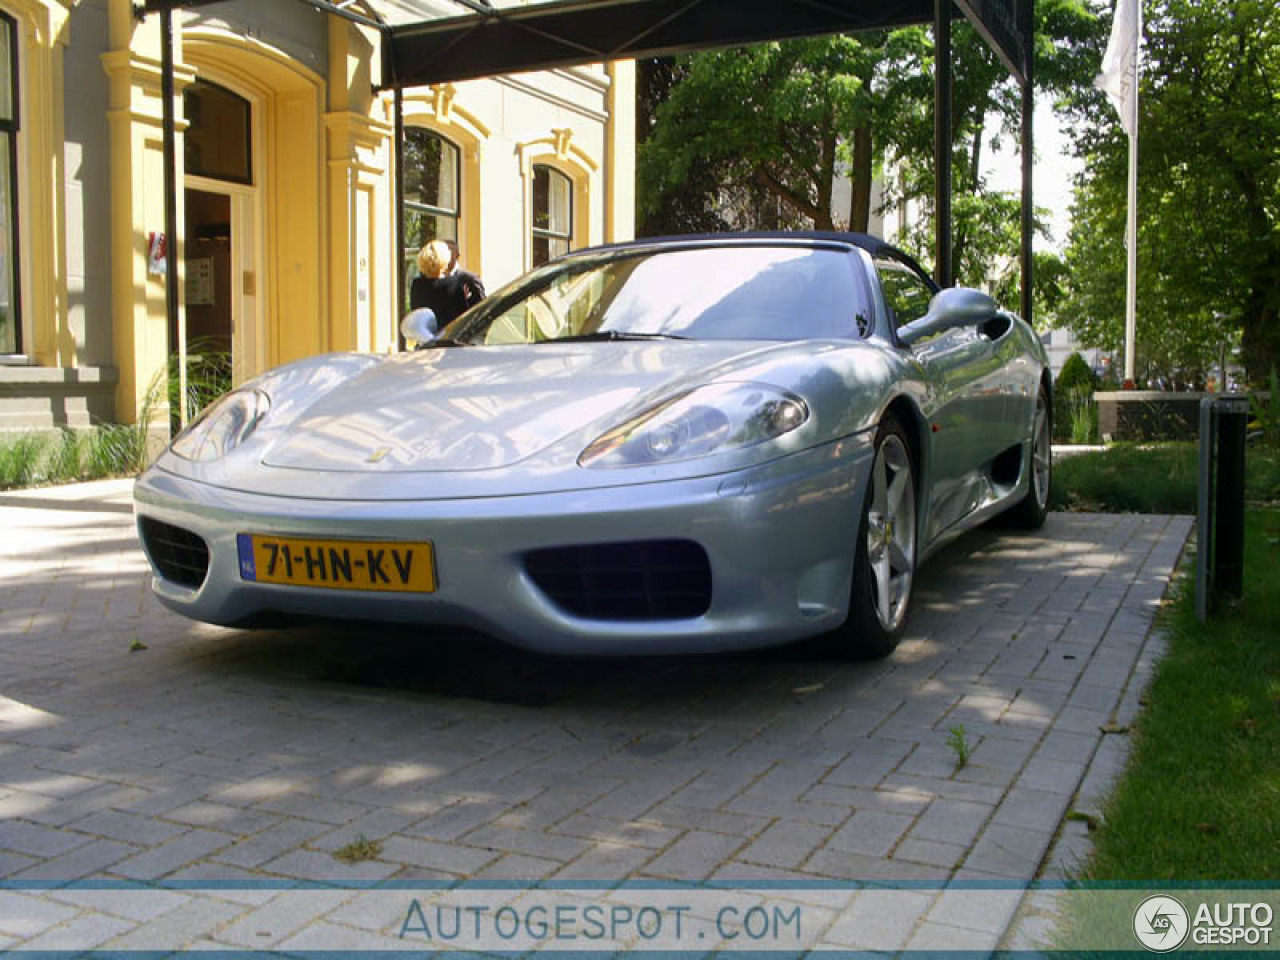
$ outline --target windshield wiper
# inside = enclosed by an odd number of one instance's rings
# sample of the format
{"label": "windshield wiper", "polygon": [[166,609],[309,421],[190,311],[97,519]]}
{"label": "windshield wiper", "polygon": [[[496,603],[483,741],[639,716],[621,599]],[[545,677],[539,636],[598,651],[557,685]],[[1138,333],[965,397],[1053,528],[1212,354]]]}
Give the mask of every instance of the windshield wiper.
{"label": "windshield wiper", "polygon": [[445,337],[440,337],[418,344],[415,348],[415,350],[456,347],[468,347],[473,345],[472,343]]}
{"label": "windshield wiper", "polygon": [[541,342],[546,343],[620,341],[671,340],[686,340],[691,338],[673,334],[628,332],[612,330],[606,330],[554,338]]}

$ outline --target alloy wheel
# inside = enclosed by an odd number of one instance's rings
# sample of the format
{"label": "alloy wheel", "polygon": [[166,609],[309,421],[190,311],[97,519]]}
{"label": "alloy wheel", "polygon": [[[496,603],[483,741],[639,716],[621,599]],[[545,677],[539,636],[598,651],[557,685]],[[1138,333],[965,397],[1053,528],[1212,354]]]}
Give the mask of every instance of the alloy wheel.
{"label": "alloy wheel", "polygon": [[867,519],[867,556],[873,577],[876,614],[882,628],[889,633],[899,627],[906,616],[915,566],[916,532],[915,494],[909,453],[898,435],[888,434],[877,451],[872,471],[872,490]]}

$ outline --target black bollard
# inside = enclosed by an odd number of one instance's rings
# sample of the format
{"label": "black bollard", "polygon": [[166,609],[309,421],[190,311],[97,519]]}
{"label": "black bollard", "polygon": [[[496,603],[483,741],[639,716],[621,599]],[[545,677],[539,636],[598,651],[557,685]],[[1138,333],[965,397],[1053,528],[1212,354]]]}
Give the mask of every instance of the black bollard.
{"label": "black bollard", "polygon": [[1217,591],[1238,598],[1243,594],[1245,449],[1250,400],[1242,396],[1222,396],[1215,403],[1217,418],[1217,456],[1215,540],[1213,553],[1214,569],[1213,582]]}

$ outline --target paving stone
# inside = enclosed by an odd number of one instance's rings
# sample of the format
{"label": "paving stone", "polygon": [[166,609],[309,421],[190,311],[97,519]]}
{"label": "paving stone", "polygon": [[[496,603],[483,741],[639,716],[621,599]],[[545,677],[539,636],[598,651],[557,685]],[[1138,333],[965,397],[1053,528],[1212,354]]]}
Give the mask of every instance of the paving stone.
{"label": "paving stone", "polygon": [[397,937],[380,935],[327,922],[321,921],[305,927],[275,946],[281,954],[328,952],[342,952],[351,953],[377,951],[385,953],[406,951],[405,942]]}
{"label": "paving stone", "polygon": [[829,835],[829,829],[811,824],[788,821],[778,821],[769,827],[748,846],[736,855],[739,860],[777,867],[798,867]]}
{"label": "paving stone", "polygon": [[1025,893],[1022,889],[952,889],[942,891],[928,914],[928,922],[983,932],[998,937],[1008,926],[1024,897]]}
{"label": "paving stone", "polygon": [[834,850],[873,856],[886,856],[915,821],[911,816],[878,811],[860,810],[831,837],[827,844]]}
{"label": "paving stone", "polygon": [[137,922],[146,922],[191,903],[192,897],[178,892],[153,889],[142,891],[131,889],[88,889],[84,890],[72,888],[46,891],[41,893],[41,900],[52,900],[70,905],[86,911],[95,911]]}
{"label": "paving stone", "polygon": [[16,875],[16,879],[63,881],[78,879],[101,873],[126,858],[137,853],[139,848],[109,840],[95,840],[65,853],[36,863]]}
{"label": "paving stone", "polygon": [[645,822],[652,822],[678,830],[688,830],[721,833],[743,837],[755,836],[769,824],[770,819],[766,817],[724,812],[719,810],[664,804],[649,811],[645,816]]}
{"label": "paving stone", "polygon": [[426,868],[465,876],[493,861],[498,856],[494,851],[478,849],[473,846],[461,846],[439,843],[401,836],[391,836],[382,842],[382,849],[377,858],[385,861]]}
{"label": "paving stone", "polygon": [[307,842],[329,832],[328,827],[317,822],[285,820],[259,833],[239,840],[232,845],[213,854],[214,859],[238,867],[255,868],[289,851],[297,849]]}
{"label": "paving stone", "polygon": [[552,832],[580,838],[658,849],[666,846],[679,835],[680,831],[644,819],[629,821],[621,821],[580,813],[571,815],[554,826]]}
{"label": "paving stone", "polygon": [[280,814],[337,825],[348,823],[368,813],[369,807],[324,798],[303,792],[291,792],[282,796],[276,796],[259,803],[258,809]]}
{"label": "paving stone", "polygon": [[913,933],[933,902],[933,894],[899,890],[889,891],[861,891],[826,933],[823,941],[849,949],[882,952],[894,952],[905,948]]}
{"label": "paving stone", "polygon": [[475,878],[512,881],[531,881],[548,877],[553,873],[564,868],[564,864],[560,861],[518,854],[505,854],[476,873]]}
{"label": "paving stone", "polygon": [[194,801],[165,812],[165,819],[187,824],[235,834],[254,834],[281,821],[281,815],[206,801]]}
{"label": "paving stone", "polygon": [[236,839],[230,834],[203,830],[192,830],[177,837],[112,866],[112,872],[133,879],[156,879],[171,873],[193,862],[204,858],[230,845]]}
{"label": "paving stone", "polygon": [[894,860],[906,861],[949,870],[957,866],[968,852],[968,846],[931,840],[914,839],[912,834],[908,834],[893,851]]}
{"label": "paving stone", "polygon": [[156,819],[113,810],[107,810],[95,813],[72,824],[73,829],[103,837],[141,846],[147,846],[162,843],[183,832],[187,828]]}
{"label": "paving stone", "polygon": [[919,929],[913,934],[907,945],[908,951],[931,952],[956,952],[967,951],[979,954],[987,954],[994,950],[999,940],[999,935],[966,928],[937,923],[930,920],[920,925]]}
{"label": "paving stone", "polygon": [[910,837],[921,840],[936,841],[968,847],[997,809],[992,805],[939,798],[933,801],[911,828]]}
{"label": "paving stone", "polygon": [[655,855],[653,850],[606,842],[596,844],[583,855],[562,868],[555,875],[557,879],[579,878],[589,880],[613,882],[620,881],[641,870]]}
{"label": "paving stone", "polygon": [[393,833],[397,833],[421,819],[415,814],[395,809],[384,808],[373,811],[332,831],[314,837],[306,842],[309,848],[333,852],[352,843],[367,839],[376,841],[381,840]]}
{"label": "paving stone", "polygon": [[218,941],[247,949],[273,949],[312,920],[333,910],[352,897],[352,892],[345,890],[308,890],[305,896],[298,896],[289,892],[283,892],[271,900],[237,917],[235,921],[219,929],[215,935]]}
{"label": "paving stone", "polygon": [[712,873],[738,849],[744,845],[740,838],[694,830],[687,833],[645,867],[644,874],[683,880],[705,879]]}
{"label": "paving stone", "polygon": [[726,805],[727,810],[734,813],[766,818],[778,818],[806,822],[824,826],[835,826],[843,822],[851,811],[826,804],[811,803],[761,796],[747,792],[735,798]]}
{"label": "paving stone", "polygon": [[330,854],[318,851],[304,850],[293,850],[260,865],[258,869],[266,873],[318,882],[383,880],[401,871],[397,864],[378,860],[370,860],[347,863],[339,861]]}
{"label": "paving stone", "polygon": [[212,937],[219,928],[248,911],[245,906],[209,897],[195,898],[181,909],[164,914],[153,920],[133,927],[103,944],[104,949],[114,951],[153,951],[190,949],[203,938]]}
{"label": "paving stone", "polygon": [[65,923],[46,931],[38,936],[23,943],[23,950],[78,953],[95,949],[136,925],[131,921],[99,913],[83,913]]}
{"label": "paving stone", "polygon": [[467,845],[500,852],[511,852],[566,861],[576,858],[591,847],[590,843],[578,838],[529,830],[498,827],[491,825],[477,829],[461,838]]}
{"label": "paving stone", "polygon": [[1074,793],[1082,780],[1087,766],[1087,760],[1069,761],[1054,760],[1037,754],[1029,762],[1018,777],[1017,786],[1069,795]]}
{"label": "paving stone", "polygon": [[77,910],[34,893],[19,892],[0,889],[0,934],[24,939],[37,936],[47,930],[76,916]]}
{"label": "paving stone", "polygon": [[993,824],[984,831],[966,858],[963,865],[968,870],[980,871],[997,876],[1021,879],[1033,877],[1047,849],[1051,835],[1041,831]]}
{"label": "paving stone", "polygon": [[1028,829],[1052,832],[1056,829],[1068,807],[1069,795],[1020,786],[1010,790],[992,820],[993,824],[1012,826]]}
{"label": "paving stone", "polygon": [[928,806],[929,800],[917,793],[885,789],[870,790],[862,788],[834,786],[824,783],[818,783],[803,796],[804,802],[828,804],[851,810],[879,810],[910,815],[918,814]]}
{"label": "paving stone", "polygon": [[445,841],[452,841],[495,819],[509,809],[506,804],[493,801],[471,800],[466,799],[428,816],[404,832]]}
{"label": "paving stone", "polygon": [[6,820],[0,833],[0,847],[35,857],[53,857],[88,843],[92,838],[83,834],[71,832],[19,820]]}

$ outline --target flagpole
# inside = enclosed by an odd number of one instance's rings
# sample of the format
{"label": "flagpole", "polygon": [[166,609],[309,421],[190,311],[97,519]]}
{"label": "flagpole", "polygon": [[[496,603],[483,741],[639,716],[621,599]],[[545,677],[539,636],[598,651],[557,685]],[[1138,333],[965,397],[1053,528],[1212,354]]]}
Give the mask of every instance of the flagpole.
{"label": "flagpole", "polygon": [[1135,2],[1135,37],[1132,56],[1132,89],[1129,99],[1130,117],[1127,224],[1127,266],[1124,377],[1124,386],[1131,389],[1135,385],[1138,222],[1137,214],[1139,87],[1140,53],[1140,40],[1142,33],[1142,0]]}

